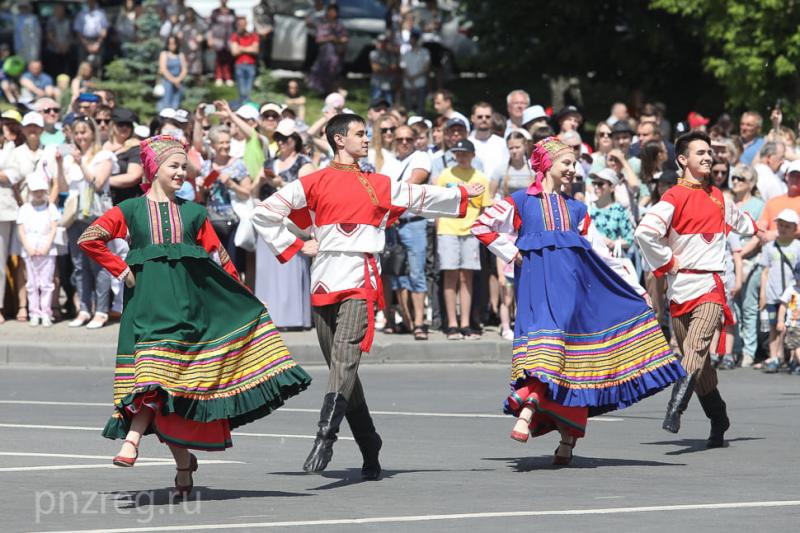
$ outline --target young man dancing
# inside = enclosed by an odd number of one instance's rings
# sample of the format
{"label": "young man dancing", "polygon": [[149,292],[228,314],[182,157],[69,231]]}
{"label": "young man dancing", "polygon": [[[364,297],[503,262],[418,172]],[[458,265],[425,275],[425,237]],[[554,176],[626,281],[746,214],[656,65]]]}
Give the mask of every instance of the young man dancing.
{"label": "young man dancing", "polygon": [[[320,346],[330,370],[327,391],[323,401],[316,439],[303,468],[307,472],[319,472],[325,469],[334,454],[332,450],[342,419],[346,418],[363,457],[362,479],[374,480],[380,477],[379,451],[383,442],[374,427],[357,372],[362,352],[370,352],[374,333],[375,304],[383,308],[383,293],[377,255],[385,246],[385,230],[405,211],[428,217],[462,217],[466,214],[468,199],[482,195],[484,188],[479,185],[446,188],[397,182],[384,175],[361,173],[357,161],[367,155],[368,143],[365,120],[356,114],[339,114],[330,120],[326,128],[326,138],[336,153],[330,166],[287,184],[256,208],[252,218],[256,229],[280,261],[286,261],[299,251],[315,258],[311,268],[311,303]],[[303,242],[288,229],[287,219],[303,229],[313,226],[313,239]]]}
{"label": "young man dancing", "polygon": [[723,272],[726,235],[731,231],[745,235],[756,234],[760,230],[750,216],[738,210],[733,202],[725,198],[720,190],[710,184],[712,156],[709,137],[703,132],[690,132],[678,138],[675,149],[678,164],[682,170],[682,177],[642,219],[635,233],[635,240],[657,277],[667,275],[671,317],[678,344],[683,356],[681,362],[688,376],[675,383],[662,428],[676,434],[680,427],[680,418],[695,391],[706,415],[711,420],[711,430],[706,447],[723,447],[724,435],[730,425],[725,404],[719,392],[716,372],[710,363],[709,351],[714,333],[724,323],[733,322],[721,278]]}

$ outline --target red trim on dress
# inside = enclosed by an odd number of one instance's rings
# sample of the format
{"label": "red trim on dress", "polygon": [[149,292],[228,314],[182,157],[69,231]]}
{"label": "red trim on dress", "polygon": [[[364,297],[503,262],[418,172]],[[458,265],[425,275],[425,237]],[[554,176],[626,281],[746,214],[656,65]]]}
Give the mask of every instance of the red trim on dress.
{"label": "red trim on dress", "polygon": [[459,207],[458,218],[462,218],[466,217],[469,200],[468,194],[466,188],[463,186],[459,186],[460,194],[461,192],[461,197]]}
{"label": "red trim on dress", "polygon": [[285,263],[291,259],[302,248],[304,241],[298,238],[294,242],[280,254],[276,256],[277,260],[281,263]]}
{"label": "red trim on dress", "polygon": [[673,267],[675,263],[675,259],[673,255],[666,264],[659,268],[653,271],[653,274],[658,278],[662,277],[668,273]]}

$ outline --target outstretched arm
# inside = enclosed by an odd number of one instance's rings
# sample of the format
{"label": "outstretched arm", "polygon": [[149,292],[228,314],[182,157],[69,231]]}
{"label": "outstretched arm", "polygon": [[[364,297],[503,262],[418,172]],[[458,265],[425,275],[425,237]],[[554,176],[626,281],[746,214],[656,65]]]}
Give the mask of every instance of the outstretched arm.
{"label": "outstretched arm", "polygon": [[630,268],[630,264],[622,258],[616,258],[611,254],[604,238],[597,230],[588,214],[584,218],[578,225],[579,232],[591,243],[594,252],[613,270],[641,296],[645,298],[646,291],[639,282],[636,272]]}
{"label": "outstretched arm", "polygon": [[303,177],[288,184],[276,192],[254,209],[251,219],[255,229],[264,240],[268,247],[281,263],[285,263],[303,248],[303,241],[297,237],[290,231],[285,222],[288,217],[301,229],[307,229],[310,225],[310,219],[308,214],[305,191],[303,187]]}
{"label": "outstretched arm", "polygon": [[494,254],[507,263],[513,261],[517,256],[519,251],[509,236],[518,233],[521,221],[518,211],[512,198],[508,196],[487,209],[480,215],[471,228],[471,233]]}

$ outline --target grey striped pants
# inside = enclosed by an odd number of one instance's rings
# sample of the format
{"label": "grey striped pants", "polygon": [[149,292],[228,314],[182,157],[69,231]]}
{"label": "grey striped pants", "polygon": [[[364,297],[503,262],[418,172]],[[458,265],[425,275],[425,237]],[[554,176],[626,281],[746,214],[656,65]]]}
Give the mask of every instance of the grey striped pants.
{"label": "grey striped pants", "polygon": [[673,328],[678,345],[683,355],[681,363],[688,375],[695,375],[695,390],[699,397],[713,392],[717,388],[718,382],[716,371],[711,365],[710,355],[710,347],[714,333],[721,327],[722,311],[722,306],[716,303],[703,303],[687,314],[672,319]]}
{"label": "grey striped pants", "polygon": [[326,306],[313,307],[312,312],[319,342],[323,355],[330,370],[327,392],[338,392],[348,400],[348,412],[360,406],[365,400],[362,386],[357,373],[362,353],[360,347],[367,330],[367,306],[365,300],[346,300],[346,301]]}

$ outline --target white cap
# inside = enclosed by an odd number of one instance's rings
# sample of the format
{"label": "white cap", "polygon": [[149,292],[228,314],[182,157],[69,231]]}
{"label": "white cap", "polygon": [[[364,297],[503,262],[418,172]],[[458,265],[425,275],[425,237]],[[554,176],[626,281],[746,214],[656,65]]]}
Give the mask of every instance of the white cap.
{"label": "white cap", "polygon": [[163,109],[159,112],[159,117],[165,119],[175,120],[176,116],[176,110],[173,108],[168,107]]}
{"label": "white cap", "polygon": [[261,106],[259,113],[264,114],[269,111],[272,111],[278,114],[280,114],[283,110],[285,108],[278,104],[273,102],[269,102]]}
{"label": "white cap", "polygon": [[424,122],[426,126],[430,129],[432,128],[432,122],[429,120],[421,116],[413,116],[408,119],[407,124],[407,125],[411,126],[415,124],[420,122]]}
{"label": "white cap", "polygon": [[609,182],[612,187],[616,187],[620,182],[619,177],[616,172],[611,169],[606,167],[590,174],[590,178],[603,180]]}
{"label": "white cap", "polygon": [[183,109],[179,109],[175,111],[175,119],[178,123],[187,124],[190,118],[190,114],[187,110]]}
{"label": "white cap", "polygon": [[44,129],[44,121],[43,117],[40,113],[35,111],[32,111],[25,114],[21,122],[22,126],[34,125]]}
{"label": "white cap", "polygon": [[532,137],[528,131],[522,128],[516,128],[509,130],[505,137],[505,140],[509,140],[508,139],[512,133],[518,133],[523,136],[526,140],[531,141]]}
{"label": "white cap", "polygon": [[288,137],[297,132],[296,123],[294,119],[286,118],[279,121],[275,133]]}
{"label": "white cap", "polygon": [[339,92],[334,92],[327,95],[324,102],[324,107],[329,110],[336,109],[344,107],[345,103],[345,98]]}
{"label": "white cap", "polygon": [[236,112],[236,115],[246,120],[258,120],[260,115],[258,110],[254,107],[248,104],[244,104],[239,107]]}
{"label": "white cap", "polygon": [[30,192],[42,190],[46,191],[49,190],[49,184],[47,179],[42,173],[37,171],[30,174],[26,177],[25,183],[27,187]]}
{"label": "white cap", "polygon": [[139,124],[134,124],[133,134],[137,137],[144,139],[148,138],[150,135],[150,130],[148,126]]}
{"label": "white cap", "polygon": [[547,119],[548,117],[543,107],[539,105],[534,105],[525,109],[523,113],[522,120],[523,125],[538,119]]}
{"label": "white cap", "polygon": [[797,160],[792,161],[788,166],[785,173],[787,175],[793,172],[800,172],[800,159],[795,159]]}
{"label": "white cap", "polygon": [[800,221],[800,216],[796,211],[792,209],[786,208],[779,212],[775,219],[776,221],[780,220],[797,225]]}

